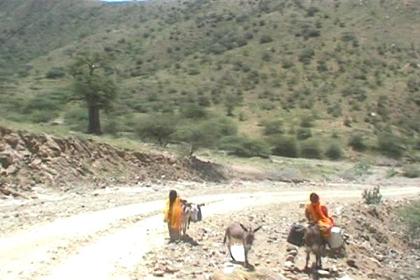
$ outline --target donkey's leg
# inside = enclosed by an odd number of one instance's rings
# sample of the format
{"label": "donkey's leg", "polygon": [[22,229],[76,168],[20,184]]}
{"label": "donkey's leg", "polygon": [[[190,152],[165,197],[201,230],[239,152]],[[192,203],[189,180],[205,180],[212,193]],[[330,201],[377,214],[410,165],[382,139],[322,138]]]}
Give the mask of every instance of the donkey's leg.
{"label": "donkey's leg", "polygon": [[236,260],[233,256],[232,252],[231,251],[231,244],[229,239],[228,244],[228,249],[230,256],[232,259],[232,260],[236,262]]}
{"label": "donkey's leg", "polygon": [[243,244],[244,251],[245,263],[244,261],[245,267],[249,267],[248,256],[248,251],[246,247],[245,248],[245,244]]}
{"label": "donkey's leg", "polygon": [[308,266],[310,258],[310,253],[308,250],[306,253],[306,259],[305,270],[307,271],[309,267]]}
{"label": "donkey's leg", "polygon": [[320,261],[321,255],[320,257],[320,252],[318,252],[315,254],[316,258],[316,266],[315,264],[316,269],[320,269],[321,267]]}

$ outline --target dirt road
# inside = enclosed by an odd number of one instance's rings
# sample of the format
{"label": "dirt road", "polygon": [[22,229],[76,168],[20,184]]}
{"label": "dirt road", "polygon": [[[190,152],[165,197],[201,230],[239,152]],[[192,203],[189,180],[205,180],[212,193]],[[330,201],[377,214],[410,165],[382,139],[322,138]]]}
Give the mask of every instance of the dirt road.
{"label": "dirt road", "polygon": [[[133,268],[146,253],[160,247],[166,242],[166,229],[160,212],[164,203],[163,199],[148,202],[117,207],[98,211],[79,214],[68,218],[61,218],[49,223],[36,225],[23,231],[3,235],[0,239],[0,279],[129,279]],[[280,204],[287,202],[303,202],[307,200],[308,190],[280,190],[273,192],[262,191],[256,192],[228,193],[220,193],[201,196],[187,197],[190,201],[207,203],[202,212],[205,217],[218,214],[225,214],[264,205]],[[335,186],[334,188],[323,188],[320,192],[323,198],[329,201],[353,200],[360,199],[362,187],[349,188]],[[384,197],[416,196],[420,194],[420,187],[413,187],[402,188],[388,187],[381,190]]]}

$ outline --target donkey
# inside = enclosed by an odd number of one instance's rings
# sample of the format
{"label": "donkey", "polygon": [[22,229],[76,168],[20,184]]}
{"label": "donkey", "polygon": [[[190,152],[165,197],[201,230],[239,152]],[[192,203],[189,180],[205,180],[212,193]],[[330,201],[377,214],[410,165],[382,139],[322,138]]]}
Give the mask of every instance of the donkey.
{"label": "donkey", "polygon": [[241,240],[244,249],[245,263],[245,267],[249,267],[250,265],[248,261],[248,253],[252,246],[255,239],[255,233],[260,230],[262,226],[260,226],[254,229],[250,228],[246,228],[243,224],[239,223],[233,223],[227,227],[224,238],[223,243],[226,244],[227,239],[229,244],[227,244],[230,256],[235,261],[236,261],[232,254],[231,249],[233,239],[237,240]]}
{"label": "donkey", "polygon": [[310,258],[310,254],[311,252],[315,255],[316,259],[315,265],[317,270],[322,268],[322,260],[321,260],[323,252],[325,251],[326,242],[322,236],[321,237],[321,232],[319,226],[316,224],[312,225],[309,225],[309,226],[305,228],[304,238],[304,242],[306,254],[306,261],[305,270],[308,271],[308,265]]}
{"label": "donkey", "polygon": [[182,220],[181,229],[184,236],[186,235],[186,230],[189,228],[190,222],[197,222],[202,220],[202,214],[201,207],[205,205],[204,203],[198,204],[191,203],[184,201],[183,200],[182,212],[182,216],[183,216]]}

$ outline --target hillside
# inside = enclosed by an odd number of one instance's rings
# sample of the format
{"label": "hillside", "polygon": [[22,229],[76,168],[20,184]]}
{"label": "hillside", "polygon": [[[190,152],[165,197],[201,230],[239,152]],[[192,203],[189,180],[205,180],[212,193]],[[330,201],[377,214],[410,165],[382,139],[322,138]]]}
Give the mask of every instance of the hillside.
{"label": "hillside", "polygon": [[[191,1],[154,1],[120,4],[107,4],[95,1],[3,1],[0,5],[0,59],[1,93],[0,112],[3,118],[20,122],[58,122],[69,130],[84,131],[87,117],[83,104],[69,101],[72,79],[67,69],[81,51],[99,52],[105,54],[113,70],[109,73],[119,86],[119,98],[112,111],[104,116],[105,131],[118,135],[134,135],[136,125],[146,116],[158,113],[177,114],[193,103],[215,115],[225,115],[239,127],[239,133],[271,143],[276,136],[296,138],[299,145],[318,143],[324,151],[332,141],[346,148],[348,139],[357,134],[363,136],[367,146],[374,152],[378,149],[376,141],[384,135],[392,135],[408,155],[418,154],[420,124],[420,3],[416,1],[298,1],[252,0],[216,1],[201,0]],[[274,132],[267,132],[267,123],[276,120]]]}
{"label": "hillside", "polygon": [[4,195],[10,195],[27,197],[24,193],[31,193],[35,186],[51,187],[57,190],[66,191],[83,184],[94,187],[104,187],[111,184],[146,184],[150,182],[162,180],[169,181],[185,180],[196,181],[219,181],[227,179],[226,172],[222,166],[201,161],[195,158],[188,159],[179,159],[167,154],[145,153],[133,150],[116,148],[111,145],[77,137],[65,138],[59,138],[46,134],[38,135],[24,131],[14,131],[0,126],[0,199]]}

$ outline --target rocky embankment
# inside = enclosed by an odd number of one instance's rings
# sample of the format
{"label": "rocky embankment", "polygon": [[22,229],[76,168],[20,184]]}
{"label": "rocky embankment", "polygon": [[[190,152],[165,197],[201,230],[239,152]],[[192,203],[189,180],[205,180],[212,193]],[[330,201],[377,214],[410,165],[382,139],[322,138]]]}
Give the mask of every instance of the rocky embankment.
{"label": "rocky embankment", "polygon": [[[139,264],[137,273],[132,278],[139,279],[152,275],[157,278],[162,277],[166,279],[286,279],[300,280],[318,278],[355,280],[362,279],[415,279],[416,275],[420,270],[420,250],[408,242],[408,230],[398,217],[398,209],[408,202],[404,201],[394,202],[389,201],[377,206],[370,206],[360,203],[339,203],[329,204],[332,211],[337,215],[336,220],[339,226],[345,229],[348,239],[345,254],[328,254],[323,259],[323,271],[318,275],[310,275],[303,270],[305,263],[305,254],[304,249],[287,244],[286,239],[291,223],[301,220],[303,209],[297,205],[284,205],[276,207],[252,209],[229,216],[217,216],[210,218],[204,218],[203,222],[191,225],[188,242],[170,243],[160,250],[151,253]],[[245,271],[240,265],[232,264],[222,241],[225,227],[232,221],[240,221],[245,224],[263,225],[263,230],[258,232],[254,246],[250,254],[250,261],[255,267],[255,271]],[[311,256],[313,262],[315,257]]]}
{"label": "rocky embankment", "polygon": [[222,168],[196,159],[180,160],[173,156],[149,154],[120,149],[107,144],[73,137],[62,139],[45,134],[37,135],[23,131],[14,131],[0,126],[0,194],[25,196],[26,192],[30,191],[33,186],[40,184],[64,189],[69,188],[74,184],[87,184],[97,186],[122,183],[133,184],[149,180],[188,180],[192,181],[205,179],[210,180],[220,180],[224,176]]}

